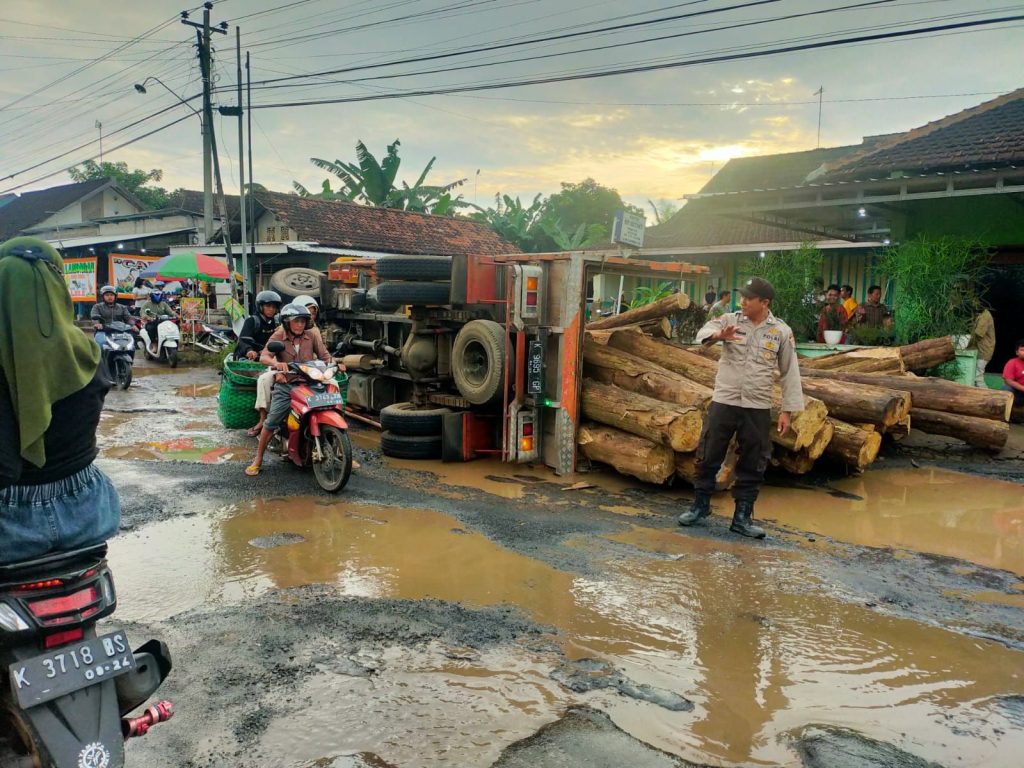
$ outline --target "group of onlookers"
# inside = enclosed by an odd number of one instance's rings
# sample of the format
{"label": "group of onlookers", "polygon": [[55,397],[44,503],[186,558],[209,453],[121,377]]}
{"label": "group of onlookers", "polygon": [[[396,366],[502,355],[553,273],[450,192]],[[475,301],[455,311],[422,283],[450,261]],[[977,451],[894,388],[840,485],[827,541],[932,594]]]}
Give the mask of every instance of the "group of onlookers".
{"label": "group of onlookers", "polygon": [[873,343],[882,343],[893,327],[893,313],[881,300],[881,286],[873,285],[868,288],[866,299],[863,303],[858,303],[853,297],[853,288],[849,285],[831,284],[826,290],[818,321],[817,334],[817,342],[825,342],[825,331],[838,331],[842,332],[841,343],[869,340]]}

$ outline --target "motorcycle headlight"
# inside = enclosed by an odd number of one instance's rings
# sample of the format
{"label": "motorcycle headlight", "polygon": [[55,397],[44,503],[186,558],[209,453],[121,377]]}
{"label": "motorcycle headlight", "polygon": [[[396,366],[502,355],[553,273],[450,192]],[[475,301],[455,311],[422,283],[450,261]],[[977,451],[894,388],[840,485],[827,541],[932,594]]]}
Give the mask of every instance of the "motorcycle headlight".
{"label": "motorcycle headlight", "polygon": [[337,371],[337,368],[332,366],[327,368],[323,373],[323,380],[329,380],[333,379]]}
{"label": "motorcycle headlight", "polygon": [[322,371],[312,366],[301,365],[300,370],[311,379],[315,381],[322,381],[324,377]]}

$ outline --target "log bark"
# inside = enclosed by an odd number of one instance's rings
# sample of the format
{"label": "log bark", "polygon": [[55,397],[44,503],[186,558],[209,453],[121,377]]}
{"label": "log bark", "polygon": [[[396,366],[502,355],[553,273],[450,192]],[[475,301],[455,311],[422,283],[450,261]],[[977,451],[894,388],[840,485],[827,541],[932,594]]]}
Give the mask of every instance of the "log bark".
{"label": "log bark", "polygon": [[653,399],[610,385],[584,380],[582,390],[582,414],[593,421],[608,425],[670,447],[674,451],[694,451],[697,447],[703,423],[703,409],[696,406],[682,406]]}
{"label": "log bark", "polygon": [[665,339],[671,339],[671,325],[666,317],[645,323],[639,323],[617,328],[602,330],[586,329],[586,336],[601,345],[607,345],[611,334],[621,331],[632,331],[645,334],[649,337]]}
{"label": "log bark", "polygon": [[[722,465],[716,475],[715,491],[719,492],[729,490],[735,484],[738,455],[735,439],[731,442]],[[675,453],[675,470],[676,476],[694,486],[697,479],[696,453]]]}
{"label": "log bark", "polygon": [[845,422],[830,418],[829,422],[834,428],[833,436],[825,450],[825,454],[837,458],[860,471],[862,471],[875,461],[881,445],[881,434],[876,431],[865,431]]}
{"label": "log bark", "polygon": [[954,360],[956,355],[952,337],[944,337],[935,339],[928,339],[917,343],[898,347],[907,371],[915,371],[929,369],[947,362]]}
{"label": "log bark", "polygon": [[813,358],[801,358],[800,363],[801,370],[837,370],[863,372],[904,373],[904,365],[898,348],[884,347],[871,347],[834,353]]}
{"label": "log bark", "polygon": [[[669,343],[650,339],[637,331],[625,329],[612,333],[608,340],[610,346],[636,356],[656,363],[666,369],[705,386],[713,390],[719,364],[715,360],[696,354],[689,348],[685,348]],[[808,446],[821,427],[827,415],[827,409],[820,401],[805,396],[805,410],[794,415],[790,430],[796,442],[794,450]],[[777,420],[781,407],[782,400],[781,387],[773,386],[773,419]],[[773,440],[777,437],[777,432],[773,429]]]}
{"label": "log bark", "polygon": [[777,443],[773,451],[773,464],[782,468],[788,472],[799,475],[807,473],[813,468],[814,464],[824,453],[834,434],[834,427],[830,422],[826,421],[810,446],[797,451],[790,450]]}
{"label": "log bark", "polygon": [[844,370],[827,374],[816,371],[808,371],[804,375],[813,377],[826,375],[831,379],[858,384],[864,384],[911,392],[914,407],[991,419],[1008,421],[1012,407],[1013,397],[1009,392],[966,386],[933,377],[895,376],[848,372]]}
{"label": "log bark", "polygon": [[601,383],[613,384],[629,391],[678,405],[704,407],[713,393],[710,389],[641,358],[607,346],[602,346],[591,340],[585,340],[583,354],[587,375]]}
{"label": "log bark", "polygon": [[580,429],[577,438],[577,442],[584,456],[593,461],[607,464],[620,473],[632,476],[643,481],[658,484],[666,482],[675,472],[674,455],[671,449],[640,437],[605,426],[594,424],[584,424]]}
{"label": "log bark", "polygon": [[872,423],[884,428],[895,424],[909,413],[912,404],[910,392],[866,385],[851,386],[847,383],[834,380],[830,378],[808,378],[802,380],[804,392],[823,401],[827,407],[830,416],[845,421]]}
{"label": "log bark", "polygon": [[690,304],[689,296],[684,293],[678,293],[655,302],[628,310],[617,315],[601,318],[587,324],[586,330],[594,330],[616,328],[666,317],[677,311],[687,309]]}
{"label": "log bark", "polygon": [[967,416],[914,407],[910,413],[914,429],[930,434],[946,436],[961,440],[974,447],[996,452],[1004,448],[1009,435],[1009,424],[1005,421]]}
{"label": "log bark", "polygon": [[887,429],[885,434],[889,436],[895,441],[900,441],[909,435],[911,430],[912,419],[909,413],[905,418],[895,425]]}

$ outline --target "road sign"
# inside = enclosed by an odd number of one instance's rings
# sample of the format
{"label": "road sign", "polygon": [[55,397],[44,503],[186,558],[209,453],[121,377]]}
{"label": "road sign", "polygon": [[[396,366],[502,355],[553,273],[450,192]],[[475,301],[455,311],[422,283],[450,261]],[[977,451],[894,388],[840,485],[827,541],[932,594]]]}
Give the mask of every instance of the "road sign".
{"label": "road sign", "polygon": [[620,209],[615,213],[611,242],[638,247],[642,247],[644,238],[645,226],[645,217],[641,214],[632,213]]}

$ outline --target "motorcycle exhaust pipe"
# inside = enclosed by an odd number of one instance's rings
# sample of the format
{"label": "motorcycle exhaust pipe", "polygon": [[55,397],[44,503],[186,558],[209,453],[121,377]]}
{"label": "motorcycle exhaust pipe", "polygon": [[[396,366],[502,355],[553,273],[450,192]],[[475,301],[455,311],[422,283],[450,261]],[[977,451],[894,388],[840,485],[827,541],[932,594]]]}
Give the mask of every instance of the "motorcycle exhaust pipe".
{"label": "motorcycle exhaust pipe", "polygon": [[167,721],[173,717],[174,711],[172,702],[164,700],[148,707],[142,715],[136,718],[122,718],[122,731],[124,739],[143,736],[154,726]]}

